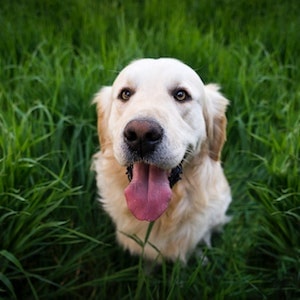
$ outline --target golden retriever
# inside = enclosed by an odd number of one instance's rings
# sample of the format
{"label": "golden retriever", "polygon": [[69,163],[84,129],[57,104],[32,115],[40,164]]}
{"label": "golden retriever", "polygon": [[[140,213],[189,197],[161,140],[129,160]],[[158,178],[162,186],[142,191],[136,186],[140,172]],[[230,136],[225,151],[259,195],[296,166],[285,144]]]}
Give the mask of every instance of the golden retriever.
{"label": "golden retriever", "polygon": [[[228,102],[220,93],[217,84],[204,85],[196,72],[180,61],[170,58],[150,59],[146,58],[134,61],[121,71],[111,87],[103,87],[95,97],[94,101],[97,105],[98,131],[101,149],[94,157],[93,165],[96,172],[97,186],[101,195],[100,200],[105,210],[111,217],[116,226],[116,232],[119,243],[133,254],[143,255],[147,259],[160,261],[162,257],[174,261],[178,259],[185,263],[190,254],[200,241],[210,245],[211,233],[230,220],[225,213],[231,201],[231,193],[220,162],[220,155],[225,139],[226,120],[225,113]],[[153,225],[149,234],[149,224]],[[143,247],[139,241],[145,241]]]}

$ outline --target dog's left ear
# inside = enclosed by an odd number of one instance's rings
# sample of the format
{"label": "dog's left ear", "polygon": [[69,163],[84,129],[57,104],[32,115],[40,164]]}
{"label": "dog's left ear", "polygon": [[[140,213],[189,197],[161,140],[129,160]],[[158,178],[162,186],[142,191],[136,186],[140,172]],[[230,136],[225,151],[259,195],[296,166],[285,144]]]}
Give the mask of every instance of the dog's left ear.
{"label": "dog's left ear", "polygon": [[101,150],[103,153],[105,151],[107,147],[111,142],[109,137],[109,133],[107,132],[108,122],[108,118],[110,113],[111,103],[111,92],[112,88],[107,86],[101,89],[95,96],[92,102],[92,103],[97,105],[97,126],[99,139]]}
{"label": "dog's left ear", "polygon": [[219,86],[214,84],[209,84],[205,86],[206,101],[206,105],[204,110],[204,114],[206,122],[207,130],[208,143],[209,157],[216,161],[220,160],[220,157],[223,146],[226,139],[226,130],[227,120],[225,114],[229,102],[219,91]]}

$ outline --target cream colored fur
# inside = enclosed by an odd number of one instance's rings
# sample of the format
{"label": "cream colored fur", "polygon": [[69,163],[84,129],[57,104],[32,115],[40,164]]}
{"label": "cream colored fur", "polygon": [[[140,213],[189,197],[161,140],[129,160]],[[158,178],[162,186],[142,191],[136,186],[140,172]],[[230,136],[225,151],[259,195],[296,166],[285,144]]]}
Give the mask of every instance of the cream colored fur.
{"label": "cream colored fur", "polygon": [[[111,217],[116,226],[117,239],[122,246],[133,254],[142,254],[149,260],[160,260],[161,256],[174,261],[178,259],[184,262],[200,241],[209,245],[211,233],[215,230],[222,227],[229,219],[225,213],[231,201],[230,188],[224,175],[220,162],[220,155],[225,139],[226,120],[225,113],[228,102],[220,93],[217,84],[204,85],[198,75],[189,67],[176,59],[143,59],[135,61],[121,71],[111,87],[103,87],[93,100],[97,104],[98,128],[101,150],[94,157],[94,166],[101,202],[105,210]],[[133,119],[141,117],[155,119],[164,130],[164,138],[160,147],[160,155],[155,159],[155,163],[164,169],[172,169],[184,159],[182,179],[176,183],[172,190],[172,197],[168,208],[162,216],[155,221],[148,241],[143,249],[131,236],[135,236],[144,242],[149,223],[137,220],[128,209],[124,195],[124,190],[128,184],[128,179],[125,173],[128,164],[124,151],[123,130],[127,123]],[[181,88],[187,91],[192,98],[181,103],[175,100],[172,93],[177,88]],[[119,93],[125,88],[135,91],[133,95],[127,102],[119,100]]]}

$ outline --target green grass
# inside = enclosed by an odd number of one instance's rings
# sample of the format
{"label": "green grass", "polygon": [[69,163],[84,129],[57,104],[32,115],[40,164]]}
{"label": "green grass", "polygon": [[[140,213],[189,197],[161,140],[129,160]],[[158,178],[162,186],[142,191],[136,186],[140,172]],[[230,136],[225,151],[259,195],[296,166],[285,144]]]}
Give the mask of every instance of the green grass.
{"label": "green grass", "polygon": [[[174,1],[124,1],[69,0],[63,1],[3,1],[0,7],[0,266],[0,299],[300,299],[300,160],[299,156],[300,142],[300,34],[300,7],[297,0],[285,1],[258,0]],[[233,197],[230,213],[233,217],[221,235],[214,236],[212,249],[202,249],[210,261],[204,264],[193,256],[187,266],[165,263],[150,274],[145,271],[142,261],[121,250],[115,241],[113,224],[96,201],[94,175],[90,170],[91,158],[98,148],[95,107],[91,106],[92,95],[103,85],[111,84],[118,71],[134,58],[167,56],[176,57],[191,65],[205,81],[220,83],[231,102],[228,112],[228,135],[223,154],[225,171],[232,187]]]}

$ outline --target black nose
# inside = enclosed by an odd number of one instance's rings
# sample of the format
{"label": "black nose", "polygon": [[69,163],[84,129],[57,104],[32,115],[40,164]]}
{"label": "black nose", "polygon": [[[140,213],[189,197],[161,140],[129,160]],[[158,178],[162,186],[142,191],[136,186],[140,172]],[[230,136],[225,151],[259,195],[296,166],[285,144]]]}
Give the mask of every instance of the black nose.
{"label": "black nose", "polygon": [[154,151],[156,147],[162,139],[163,135],[163,128],[156,122],[152,120],[142,119],[137,119],[129,122],[126,126],[123,133],[125,142],[128,146],[130,150],[142,158],[146,155]]}

